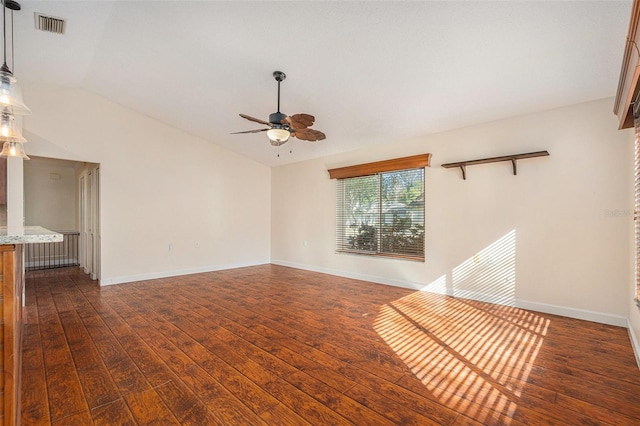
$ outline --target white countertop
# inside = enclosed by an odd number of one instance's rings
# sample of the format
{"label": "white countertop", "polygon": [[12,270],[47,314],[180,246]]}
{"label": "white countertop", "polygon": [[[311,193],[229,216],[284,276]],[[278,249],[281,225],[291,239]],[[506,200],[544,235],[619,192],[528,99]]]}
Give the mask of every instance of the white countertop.
{"label": "white countertop", "polygon": [[35,226],[15,227],[9,228],[5,226],[0,226],[0,244],[13,244],[36,243],[40,243],[59,242],[63,241],[63,235],[59,233],[49,230],[39,226]]}

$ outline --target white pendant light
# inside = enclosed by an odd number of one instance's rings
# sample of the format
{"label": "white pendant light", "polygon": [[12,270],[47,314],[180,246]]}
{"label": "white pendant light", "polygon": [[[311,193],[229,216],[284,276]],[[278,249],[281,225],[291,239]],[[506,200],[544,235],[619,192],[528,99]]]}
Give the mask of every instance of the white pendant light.
{"label": "white pendant light", "polygon": [[24,143],[28,141],[22,136],[20,128],[15,117],[11,114],[5,111],[0,114],[0,142],[17,142]]}
{"label": "white pendant light", "polygon": [[19,124],[14,116],[30,114],[30,109],[23,103],[21,92],[14,76],[7,64],[7,46],[6,9],[11,9],[11,15],[12,48],[11,55],[13,64],[13,11],[21,9],[21,5],[13,0],[2,0],[3,10],[3,64],[0,70],[0,142],[4,142],[0,157],[19,157],[25,159],[29,159],[24,150],[23,143],[27,142],[21,133]]}
{"label": "white pendant light", "polygon": [[26,154],[22,143],[14,141],[8,141],[3,144],[3,148],[0,153],[0,157],[19,157],[26,160],[30,159]]}
{"label": "white pendant light", "polygon": [[30,114],[29,108],[24,104],[20,88],[17,84],[17,81],[11,72],[7,67],[5,70],[6,64],[0,68],[0,108],[11,108],[13,114],[24,115]]}

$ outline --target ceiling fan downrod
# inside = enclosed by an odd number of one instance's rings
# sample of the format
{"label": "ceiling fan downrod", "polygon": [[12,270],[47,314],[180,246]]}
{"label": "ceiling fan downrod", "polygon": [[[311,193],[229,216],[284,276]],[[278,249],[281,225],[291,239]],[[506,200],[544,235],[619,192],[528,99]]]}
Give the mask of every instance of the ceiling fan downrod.
{"label": "ceiling fan downrod", "polygon": [[273,74],[274,77],[278,83],[277,104],[277,112],[280,113],[280,83],[286,78],[286,74],[284,72],[280,71],[274,71]]}
{"label": "ceiling fan downrod", "polygon": [[273,75],[278,84],[277,101],[277,112],[270,115],[269,120],[271,124],[281,127],[281,121],[286,118],[286,115],[280,112],[280,83],[286,78],[286,74],[281,71],[273,71]]}

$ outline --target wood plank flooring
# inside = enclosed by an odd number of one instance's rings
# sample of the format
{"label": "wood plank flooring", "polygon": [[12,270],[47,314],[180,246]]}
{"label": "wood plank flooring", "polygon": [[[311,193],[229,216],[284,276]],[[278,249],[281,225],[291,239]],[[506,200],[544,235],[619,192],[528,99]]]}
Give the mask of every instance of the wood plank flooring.
{"label": "wood plank flooring", "polygon": [[101,288],[75,267],[26,274],[26,318],[23,355],[23,425],[145,425],[149,424],[240,425],[437,425],[640,424],[640,375],[626,329],[501,306],[380,285],[272,265],[254,267],[118,285]]}

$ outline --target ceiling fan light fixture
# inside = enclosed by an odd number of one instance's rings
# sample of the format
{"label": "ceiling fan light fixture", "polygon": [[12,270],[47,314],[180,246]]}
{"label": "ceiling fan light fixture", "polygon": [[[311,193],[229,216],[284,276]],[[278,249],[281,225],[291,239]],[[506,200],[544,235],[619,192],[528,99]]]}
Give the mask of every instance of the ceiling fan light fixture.
{"label": "ceiling fan light fixture", "polygon": [[279,145],[283,144],[283,143],[287,142],[290,136],[290,132],[287,129],[274,127],[267,131],[267,135],[271,141]]}
{"label": "ceiling fan light fixture", "polygon": [[25,160],[29,160],[30,159],[26,154],[22,143],[14,141],[8,141],[4,143],[2,151],[0,153],[0,157],[6,158],[9,157],[17,157],[21,158]]}

